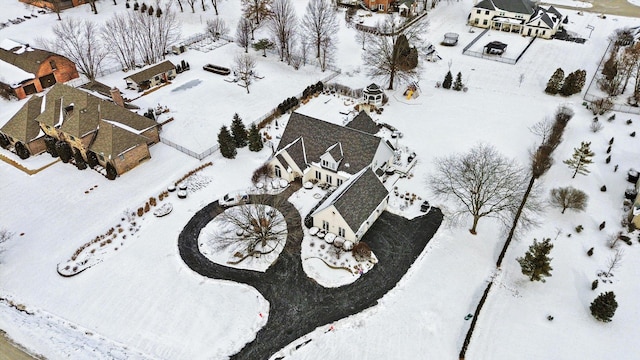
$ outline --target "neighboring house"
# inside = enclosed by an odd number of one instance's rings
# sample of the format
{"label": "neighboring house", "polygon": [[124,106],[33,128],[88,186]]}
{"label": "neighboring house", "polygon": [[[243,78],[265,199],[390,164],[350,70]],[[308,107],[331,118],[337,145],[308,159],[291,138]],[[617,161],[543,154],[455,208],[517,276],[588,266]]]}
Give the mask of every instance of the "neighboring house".
{"label": "neighboring house", "polygon": [[[28,144],[47,136],[69,144],[73,153],[79,152],[85,160],[95,159],[102,167],[112,166],[118,175],[124,173],[150,157],[149,146],[160,141],[158,125],[155,121],[130,111],[110,101],[99,98],[84,91],[61,84],[56,84],[42,97],[36,96],[31,99],[0,129],[0,133],[10,138],[13,145],[18,141]],[[44,149],[39,145],[28,146],[31,155],[41,153]]]}
{"label": "neighboring house", "polygon": [[88,3],[88,0],[18,0],[21,2],[36,6],[43,8],[47,8],[51,10],[55,9],[54,3],[58,3],[59,9],[62,10]]}
{"label": "neighboring house", "polygon": [[175,65],[167,60],[124,78],[125,82],[126,80],[127,87],[139,91],[143,91],[174,79],[177,73]]}
{"label": "neighboring house", "polygon": [[370,167],[366,167],[352,177],[344,184],[333,192],[311,215],[314,226],[334,234],[354,243],[358,242],[364,234],[374,223],[387,206],[389,193],[378,177],[374,173]]}
{"label": "neighboring house", "polygon": [[269,164],[273,169],[276,176],[291,181],[299,177],[304,182],[314,179],[321,183],[326,183],[335,187],[342,185],[350,177],[366,167],[371,167],[374,171],[380,168],[384,169],[388,166],[394,155],[393,148],[390,143],[379,137],[359,130],[334,124],[294,112],[290,117],[277,149]]}
{"label": "neighboring house", "polygon": [[65,57],[53,53],[48,51],[32,48],[27,44],[23,44],[9,39],[5,39],[0,42],[0,86],[6,91],[20,99],[22,99],[32,94],[43,91],[43,89],[50,87],[57,83],[63,83],[75,78],[79,77],[75,64]]}
{"label": "neighboring house", "polygon": [[481,28],[489,28],[502,31],[519,33],[525,36],[533,36],[548,39],[552,38],[559,29],[562,21],[562,15],[557,9],[552,6],[539,6],[528,0],[482,0],[473,7],[469,16],[469,24]]}
{"label": "neighboring house", "polygon": [[417,15],[419,11],[419,4],[418,0],[400,0],[398,3],[398,10],[400,15],[403,16],[408,17]]}

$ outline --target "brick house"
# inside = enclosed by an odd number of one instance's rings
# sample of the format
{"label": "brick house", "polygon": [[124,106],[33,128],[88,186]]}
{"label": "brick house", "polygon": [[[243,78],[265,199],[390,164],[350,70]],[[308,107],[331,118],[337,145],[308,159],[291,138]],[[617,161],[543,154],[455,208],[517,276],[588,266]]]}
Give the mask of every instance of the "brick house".
{"label": "brick house", "polygon": [[143,91],[174,79],[177,73],[175,65],[170,61],[167,60],[147,68],[124,78],[128,88],[139,91]]}
{"label": "brick house", "polygon": [[39,92],[57,83],[63,83],[79,77],[75,64],[65,57],[51,52],[39,49],[34,49],[27,44],[23,44],[9,39],[0,40],[0,87],[7,91],[19,99],[23,99],[29,95]]}
{"label": "brick house", "polygon": [[[47,8],[54,11],[54,4],[53,4],[56,0],[18,0],[21,2],[35,6],[43,8]],[[60,10],[63,10],[88,3],[88,0],[57,0],[59,6]]]}
{"label": "brick house", "polygon": [[[83,158],[88,161],[93,158],[103,167],[113,166],[118,176],[133,168],[143,161],[150,158],[149,146],[159,142],[159,128],[155,121],[130,111],[110,101],[102,99],[86,92],[63,84],[56,84],[43,96],[33,96],[0,130],[0,134],[8,137],[13,147],[20,141],[24,145],[42,139],[47,135],[59,141],[64,141],[69,144],[73,153],[80,153]],[[45,151],[40,145],[27,146],[32,156]],[[29,129],[27,134],[18,138],[16,128],[25,133]]]}

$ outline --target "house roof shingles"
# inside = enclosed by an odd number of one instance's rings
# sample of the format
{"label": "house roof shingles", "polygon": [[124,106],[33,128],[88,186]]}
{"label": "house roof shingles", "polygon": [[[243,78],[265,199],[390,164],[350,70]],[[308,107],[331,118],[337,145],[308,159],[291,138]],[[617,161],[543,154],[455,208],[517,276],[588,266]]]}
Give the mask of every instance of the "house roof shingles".
{"label": "house roof shingles", "polygon": [[143,136],[135,134],[101,119],[100,119],[98,133],[92,145],[91,145],[90,150],[97,154],[101,154],[108,158],[114,158],[132,148],[139,145],[146,144],[147,139]]}
{"label": "house roof shingles", "polygon": [[130,79],[137,84],[139,84],[145,81],[150,79],[159,74],[162,74],[172,69],[175,69],[175,65],[169,60],[166,60],[158,64],[126,77],[124,79]]}
{"label": "house roof shingles", "polygon": [[[287,147],[287,151],[302,170],[307,167],[306,161],[319,161],[321,155],[325,153],[332,145],[340,142],[344,156],[337,170],[353,174],[370,165],[382,138],[354,129],[334,124],[321,120],[297,113],[293,113],[290,117],[279,144],[277,152]],[[291,144],[300,138],[300,144]]]}
{"label": "house roof shingles", "polygon": [[29,73],[37,74],[41,65],[47,58],[56,54],[45,50],[29,48],[23,51],[11,51],[15,49],[7,50],[0,47],[0,60],[4,61],[17,67]]}
{"label": "house roof shingles", "polygon": [[367,133],[374,135],[380,130],[377,125],[372,119],[365,111],[361,111],[358,115],[353,118],[350,122],[345,125],[350,128],[351,128]]}
{"label": "house roof shingles", "polygon": [[341,194],[336,198],[333,204],[345,221],[354,232],[357,232],[360,227],[382,202],[388,195],[388,191],[379,179],[370,168],[366,168],[350,185],[345,187]]}
{"label": "house roof shingles", "polygon": [[490,10],[502,10],[516,13],[521,14],[527,14],[531,15],[534,11],[534,7],[533,3],[528,0],[483,0],[476,5],[475,8],[480,8]]}
{"label": "house roof shingles", "polygon": [[40,113],[41,109],[42,97],[35,96],[30,98],[27,102],[0,130],[0,132],[10,136],[14,139],[22,142],[26,144],[32,140],[37,138],[41,130],[38,123],[34,120]]}

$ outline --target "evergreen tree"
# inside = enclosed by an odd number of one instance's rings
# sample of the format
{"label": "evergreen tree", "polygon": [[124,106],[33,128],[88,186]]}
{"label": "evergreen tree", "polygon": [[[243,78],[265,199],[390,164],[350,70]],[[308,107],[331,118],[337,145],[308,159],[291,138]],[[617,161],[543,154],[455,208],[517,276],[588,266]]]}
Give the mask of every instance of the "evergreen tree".
{"label": "evergreen tree", "polygon": [[16,153],[20,158],[24,160],[30,157],[30,153],[29,151],[23,143],[19,141],[15,143],[14,148]]}
{"label": "evergreen tree", "polygon": [[255,124],[252,124],[249,130],[248,134],[249,150],[255,152],[259,151],[263,148],[263,144],[259,130]]}
{"label": "evergreen tree", "polygon": [[595,155],[590,149],[590,142],[586,142],[582,141],[580,148],[574,148],[574,152],[571,159],[568,159],[563,162],[571,168],[575,170],[572,178],[574,178],[578,173],[582,175],[587,175],[590,171],[585,167],[593,162],[591,158]]}
{"label": "evergreen tree", "polygon": [[92,151],[88,151],[87,154],[87,163],[89,166],[89,167],[93,168],[99,164],[99,162],[96,154]]}
{"label": "evergreen tree", "polygon": [[80,170],[83,170],[87,168],[86,162],[85,161],[80,151],[79,150],[75,150],[73,154],[74,159],[76,167]]}
{"label": "evergreen tree", "polygon": [[243,124],[242,120],[237,113],[235,113],[232,122],[231,127],[231,131],[236,148],[241,148],[247,146],[247,131],[244,124]]}
{"label": "evergreen tree", "polygon": [[564,71],[560,68],[558,68],[554,73],[549,80],[545,89],[545,92],[549,94],[557,94],[561,88],[563,79],[564,79]]}
{"label": "evergreen tree", "polygon": [[110,161],[106,165],[106,178],[110,180],[115,180],[117,176],[117,172],[115,168]]}
{"label": "evergreen tree", "polygon": [[56,150],[60,158],[63,163],[68,163],[71,158],[72,154],[71,149],[68,143],[64,141],[58,141],[56,144]]}
{"label": "evergreen tree", "polygon": [[457,91],[461,91],[463,87],[461,72],[458,72],[456,76],[456,79],[453,85],[453,89]]}
{"label": "evergreen tree", "polygon": [[56,140],[53,136],[45,135],[44,138],[45,144],[47,151],[51,156],[55,158],[59,156],[58,155],[56,148]]}
{"label": "evergreen tree", "polygon": [[4,135],[5,134],[0,133],[0,147],[5,148],[5,149],[9,147],[10,143],[9,139]]}
{"label": "evergreen tree", "polygon": [[610,291],[608,292],[602,293],[591,303],[590,308],[591,314],[598,320],[605,322],[610,322],[615,313],[618,306],[617,302],[615,299],[615,294]]}
{"label": "evergreen tree", "polygon": [[452,84],[453,79],[450,71],[448,71],[444,79],[444,81],[442,85],[444,89],[450,89]]}
{"label": "evergreen tree", "polygon": [[398,38],[395,44],[394,49],[394,56],[397,62],[398,69],[404,71],[410,70],[416,68],[418,64],[418,53],[416,47],[411,47],[407,38],[406,35],[402,34]]}
{"label": "evergreen tree", "polygon": [[218,141],[219,149],[223,157],[233,159],[237,153],[234,140],[227,127],[223,125],[218,135]]}
{"label": "evergreen tree", "polygon": [[148,11],[147,9],[147,14],[150,16],[154,15],[154,11],[155,13],[153,6],[149,6]]}
{"label": "evergreen tree", "polygon": [[586,78],[586,70],[576,70],[568,75],[565,80],[560,90],[560,93],[565,96],[569,96],[580,92],[585,84]]}
{"label": "evergreen tree", "polygon": [[617,51],[612,51],[609,58],[605,63],[603,66],[602,74],[603,74],[606,80],[612,80],[617,76],[618,72],[618,64],[616,60]]}
{"label": "evergreen tree", "polygon": [[258,127],[254,124],[253,123],[248,131],[248,141],[249,149],[252,151],[257,151],[255,152],[262,150],[263,146],[263,141]]}
{"label": "evergreen tree", "polygon": [[551,258],[547,257],[554,245],[550,243],[550,238],[548,238],[539,243],[536,238],[533,243],[529,248],[524,257],[517,258],[516,260],[520,263],[522,272],[524,275],[528,276],[531,281],[540,281],[545,282],[544,277],[548,277],[552,275],[549,271],[553,270],[550,264]]}

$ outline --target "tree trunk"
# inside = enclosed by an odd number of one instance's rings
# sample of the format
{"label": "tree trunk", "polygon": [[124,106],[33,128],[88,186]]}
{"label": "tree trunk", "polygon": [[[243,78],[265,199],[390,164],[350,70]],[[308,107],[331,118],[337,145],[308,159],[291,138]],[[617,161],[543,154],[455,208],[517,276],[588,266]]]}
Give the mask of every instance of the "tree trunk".
{"label": "tree trunk", "polygon": [[393,70],[390,74],[388,90],[393,90],[393,85],[395,76],[395,72]]}
{"label": "tree trunk", "polygon": [[514,236],[516,227],[525,205],[528,198],[532,189],[536,178],[532,175],[529,182],[528,186],[524,194],[520,205],[514,217],[514,221],[513,222],[507,238],[499,256],[496,265],[499,269],[506,253],[508,247]]}
{"label": "tree trunk", "polygon": [[476,215],[474,215],[473,218],[473,224],[471,229],[469,230],[471,234],[476,235],[477,233],[476,228],[477,230],[477,225],[479,221],[480,217]]}
{"label": "tree trunk", "polygon": [[568,206],[564,205],[562,210],[561,213],[562,214],[564,214],[566,209],[568,208],[566,207]]}

